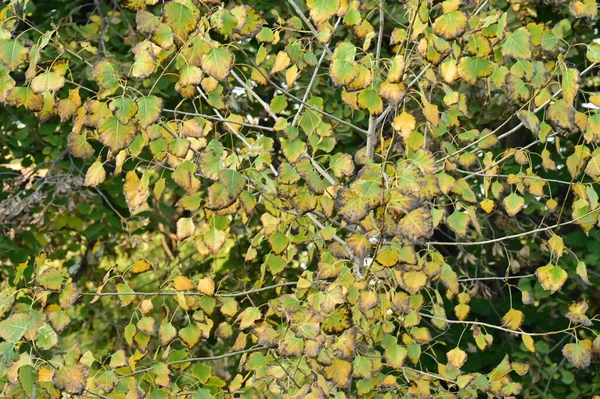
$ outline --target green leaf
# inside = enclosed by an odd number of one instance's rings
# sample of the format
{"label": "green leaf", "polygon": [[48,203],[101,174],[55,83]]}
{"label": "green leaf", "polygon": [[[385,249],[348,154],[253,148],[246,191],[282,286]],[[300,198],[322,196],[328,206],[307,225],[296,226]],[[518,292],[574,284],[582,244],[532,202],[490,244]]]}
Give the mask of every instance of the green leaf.
{"label": "green leaf", "polygon": [[307,135],[311,135],[315,132],[322,122],[321,116],[313,110],[308,110],[299,118],[299,124]]}
{"label": "green leaf", "polygon": [[236,198],[235,194],[228,189],[222,182],[217,182],[209,187],[208,192],[208,208],[216,210],[225,208],[229,206],[235,202]]}
{"label": "green leaf", "polygon": [[36,370],[33,366],[29,365],[25,365],[18,369],[18,378],[22,388],[27,398],[36,398],[36,387],[37,375]]}
{"label": "green leaf", "polygon": [[331,78],[333,82],[336,86],[346,85],[350,83],[358,76],[359,70],[355,66],[353,61],[334,60],[331,64],[329,73]]}
{"label": "green leaf", "polygon": [[159,118],[161,114],[163,105],[163,101],[161,98],[154,96],[147,96],[137,99],[137,112],[136,117],[137,117],[141,127],[144,128],[155,122]]}
{"label": "green leaf", "polygon": [[119,78],[115,69],[113,65],[106,59],[102,59],[95,64],[92,73],[93,78],[94,78],[102,90],[100,94],[100,98],[103,98],[114,93],[120,86]]}
{"label": "green leaf", "polygon": [[202,331],[197,325],[193,324],[189,324],[188,326],[179,330],[178,334],[182,341],[188,348],[192,348],[199,342],[201,337]]}
{"label": "green leaf", "polygon": [[366,89],[359,92],[358,97],[358,103],[360,107],[368,110],[371,115],[380,114],[383,110],[383,102],[378,92],[378,90],[374,89]]}
{"label": "green leaf", "polygon": [[572,105],[577,94],[579,89],[579,70],[572,68],[563,68],[562,71],[561,87],[563,91],[563,96],[566,102]]}
{"label": "green leaf", "polygon": [[228,75],[234,63],[234,56],[229,50],[223,47],[214,47],[203,56],[201,60],[201,66],[204,71],[219,81],[224,80]]}
{"label": "green leaf", "polygon": [[37,330],[36,335],[36,345],[43,350],[47,350],[57,345],[58,343],[58,338],[57,334],[50,325],[45,324]]}
{"label": "green leaf", "polygon": [[163,11],[165,21],[179,40],[184,41],[188,38],[189,33],[196,29],[200,13],[196,7],[192,2],[177,2],[173,1],[165,4]]}
{"label": "green leaf", "polygon": [[[281,254],[287,247],[289,243],[289,240],[286,235],[279,231],[278,231],[268,237],[270,238],[268,240],[274,253],[277,255]],[[267,265],[271,268],[271,272],[273,273],[272,267],[270,267],[267,261]]]}
{"label": "green leaf", "polygon": [[135,101],[129,98],[125,97],[118,97],[110,101],[109,108],[114,114],[117,118],[122,124],[127,124],[136,113],[138,110],[138,106]]}
{"label": "green leaf", "polygon": [[587,51],[586,56],[589,61],[594,62],[600,62],[600,44],[594,42],[587,45]]}
{"label": "green leaf", "polygon": [[63,270],[58,268],[50,267],[41,272],[37,279],[40,285],[45,288],[49,290],[58,291],[62,287],[62,283],[64,279],[64,274]]}
{"label": "green leaf", "polygon": [[459,210],[455,209],[453,213],[447,218],[447,223],[450,228],[456,233],[461,236],[463,236],[467,233],[467,229],[469,222],[469,217],[466,213]]}
{"label": "green leaf", "polygon": [[490,76],[494,70],[494,64],[486,59],[477,57],[462,57],[459,62],[458,69],[459,76],[466,82],[471,85],[475,85],[479,77],[480,78]]}
{"label": "green leaf", "polygon": [[21,44],[18,40],[8,39],[0,39],[0,59],[8,68],[11,71],[15,70],[25,59],[28,53],[28,49]]}
{"label": "green leaf", "polygon": [[281,273],[285,268],[286,264],[281,256],[277,255],[276,255],[271,254],[267,255],[265,263],[269,269],[269,270],[273,275],[277,275]]}
{"label": "green leaf", "polygon": [[528,29],[524,27],[522,27],[513,32],[508,32],[502,46],[501,51],[503,56],[510,56],[517,59],[531,59],[531,50],[530,33]]}
{"label": "green leaf", "polygon": [[162,322],[159,328],[159,340],[160,344],[164,346],[171,342],[173,338],[177,335],[177,331],[173,325],[169,322],[166,323]]}
{"label": "green leaf", "polygon": [[214,399],[215,397],[208,389],[200,388],[195,390],[194,394],[189,398],[193,399]]}
{"label": "green leaf", "polygon": [[404,361],[408,353],[406,348],[396,343],[388,346],[384,351],[384,355],[388,364],[395,369],[400,369],[404,363]]}
{"label": "green leaf", "polygon": [[219,180],[225,187],[228,190],[233,194],[231,195],[237,196],[241,193],[246,185],[246,181],[243,175],[235,170],[230,169],[226,169],[219,172]]}
{"label": "green leaf", "polygon": [[124,148],[132,141],[136,131],[135,127],[131,124],[122,124],[114,115],[105,119],[100,125],[98,129],[100,142],[109,147],[111,151],[115,152],[115,153]]}
{"label": "green leaf", "polygon": [[586,263],[582,261],[579,261],[576,267],[576,272],[579,277],[587,284],[590,285],[591,283],[589,280],[587,270]]}
{"label": "green leaf", "polygon": [[522,210],[525,204],[523,198],[514,192],[504,198],[503,203],[508,215],[512,217],[514,216]]}
{"label": "green leaf", "polygon": [[31,316],[27,314],[23,313],[16,313],[1,322],[0,323],[0,337],[6,341],[15,344],[20,341],[24,334],[29,330],[32,320]]}

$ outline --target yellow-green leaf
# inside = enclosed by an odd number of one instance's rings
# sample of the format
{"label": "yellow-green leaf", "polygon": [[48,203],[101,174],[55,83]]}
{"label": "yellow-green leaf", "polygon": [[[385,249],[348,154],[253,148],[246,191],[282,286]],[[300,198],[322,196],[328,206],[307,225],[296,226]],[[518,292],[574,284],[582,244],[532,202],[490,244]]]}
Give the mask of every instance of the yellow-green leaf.
{"label": "yellow-green leaf", "polygon": [[215,47],[202,56],[201,62],[201,66],[204,71],[219,81],[224,80],[228,75],[232,67],[234,60],[233,54],[227,49],[223,47]]}
{"label": "yellow-green leaf", "polygon": [[454,40],[463,33],[467,24],[467,17],[465,13],[461,11],[452,11],[442,15],[435,20],[433,27],[435,34],[447,40]]}
{"label": "yellow-green leaf", "polygon": [[536,271],[536,275],[540,283],[545,290],[549,290],[553,293],[560,289],[566,281],[568,276],[567,272],[558,265],[549,264],[543,267],[539,267]]}

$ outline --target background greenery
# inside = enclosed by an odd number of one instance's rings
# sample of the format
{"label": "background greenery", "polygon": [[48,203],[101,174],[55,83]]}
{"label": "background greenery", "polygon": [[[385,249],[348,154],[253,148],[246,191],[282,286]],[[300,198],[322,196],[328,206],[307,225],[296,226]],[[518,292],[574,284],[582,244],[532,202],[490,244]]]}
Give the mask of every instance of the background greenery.
{"label": "background greenery", "polygon": [[0,98],[2,105],[0,144],[0,391],[5,398],[64,397],[155,398],[182,397],[481,397],[584,398],[599,392],[597,315],[599,306],[600,247],[597,183],[600,176],[600,110],[596,1],[515,2],[290,0],[286,1],[12,1],[0,11]]}

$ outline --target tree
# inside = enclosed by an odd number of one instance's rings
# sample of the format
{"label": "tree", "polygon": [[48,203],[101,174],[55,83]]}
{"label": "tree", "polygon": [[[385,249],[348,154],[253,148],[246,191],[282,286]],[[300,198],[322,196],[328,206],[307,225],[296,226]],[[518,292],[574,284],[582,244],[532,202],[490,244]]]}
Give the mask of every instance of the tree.
{"label": "tree", "polygon": [[0,240],[0,386],[5,397],[197,398],[320,397],[587,397],[600,390],[600,380],[594,370],[600,350],[597,325],[598,297],[591,280],[599,277],[598,180],[600,176],[600,96],[597,92],[600,44],[593,42],[596,0],[565,3],[511,2],[301,0],[247,2],[134,0],[101,2],[11,0],[0,12],[0,100],[3,104],[0,141],[0,220],[4,235]]}

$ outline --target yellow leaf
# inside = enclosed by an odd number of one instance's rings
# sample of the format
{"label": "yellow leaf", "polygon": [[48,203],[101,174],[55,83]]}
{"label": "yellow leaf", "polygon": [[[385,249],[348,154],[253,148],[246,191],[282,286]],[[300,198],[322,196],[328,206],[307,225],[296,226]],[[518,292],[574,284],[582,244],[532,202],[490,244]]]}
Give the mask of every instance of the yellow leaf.
{"label": "yellow leaf", "polygon": [[424,102],[423,113],[429,123],[430,122],[433,126],[437,126],[439,123],[439,113],[438,106],[430,103],[428,101],[424,100]]}
{"label": "yellow leaf", "polygon": [[460,369],[467,359],[467,355],[464,351],[457,347],[452,350],[448,352],[446,354],[448,362],[449,365],[456,369]]}
{"label": "yellow leaf", "polygon": [[512,330],[518,330],[522,324],[524,319],[524,315],[521,311],[511,308],[502,318],[504,325],[508,328]]}
{"label": "yellow leaf", "polygon": [[398,272],[397,271],[396,276],[400,275],[400,279],[399,283],[411,294],[415,294],[423,288],[427,282],[427,276],[424,272],[420,271],[411,271],[402,273]]}
{"label": "yellow leaf", "polygon": [[177,239],[182,240],[193,235],[196,228],[192,218],[180,218],[177,222]]}
{"label": "yellow leaf", "polygon": [[359,299],[359,308],[363,313],[368,311],[374,308],[379,302],[377,294],[373,291],[361,291]]}
{"label": "yellow leaf", "polygon": [[407,139],[416,127],[416,121],[415,117],[410,114],[406,112],[404,112],[395,118],[392,124],[393,128],[405,139]]}
{"label": "yellow leaf", "polygon": [[188,291],[194,289],[194,285],[190,279],[184,276],[176,276],[172,284],[173,288],[174,288],[178,291]]}
{"label": "yellow leaf", "polygon": [[206,295],[210,296],[214,295],[215,289],[215,285],[214,280],[208,277],[207,277],[200,279],[197,286],[198,291]]}
{"label": "yellow leaf", "polygon": [[89,167],[85,177],[84,185],[87,186],[94,187],[105,181],[106,173],[101,162],[96,161]]}
{"label": "yellow leaf", "polygon": [[390,247],[387,247],[380,250],[377,254],[376,261],[380,264],[387,267],[391,267],[398,263],[399,257],[398,252],[394,249]]}
{"label": "yellow leaf", "polygon": [[525,334],[522,334],[521,337],[522,341],[525,346],[530,352],[535,353],[536,351],[533,338],[529,335]]}
{"label": "yellow leaf", "polygon": [[554,255],[559,257],[563,254],[565,247],[563,238],[557,235],[553,234],[551,238],[548,241],[548,245]]}
{"label": "yellow leaf", "polygon": [[75,364],[70,366],[64,366],[55,372],[53,379],[53,384],[59,389],[73,395],[82,395],[86,385],[85,377],[88,372],[88,367],[80,363]]}
{"label": "yellow leaf", "polygon": [[271,74],[274,74],[278,72],[282,71],[287,68],[290,63],[290,58],[286,52],[284,51],[279,51],[279,52],[276,57],[274,64],[271,70]]}
{"label": "yellow leaf", "polygon": [[334,359],[331,365],[325,368],[325,374],[327,379],[331,381],[339,387],[343,388],[347,387],[349,382],[352,371],[352,363],[339,359]]}
{"label": "yellow leaf", "polygon": [[397,230],[400,236],[409,240],[414,241],[430,237],[433,233],[433,221],[431,211],[424,207],[420,207],[411,211],[400,220],[397,225]]}
{"label": "yellow leaf", "polygon": [[318,25],[326,21],[336,13],[340,7],[340,0],[307,0],[306,3],[307,6],[310,11],[310,15],[314,22]]}
{"label": "yellow leaf", "polygon": [[249,307],[244,310],[239,316],[240,322],[240,328],[245,329],[250,327],[254,325],[257,320],[261,319],[262,315],[259,309],[255,307]]}
{"label": "yellow leaf", "polygon": [[460,321],[466,320],[470,311],[470,306],[466,304],[461,303],[454,307],[454,310],[457,317]]}
{"label": "yellow leaf", "polygon": [[150,269],[151,268],[151,264],[147,261],[144,259],[140,259],[133,265],[132,270],[133,274],[138,274],[146,271]]}
{"label": "yellow leaf", "polygon": [[36,93],[41,93],[49,91],[56,91],[63,87],[65,83],[65,80],[63,76],[56,72],[46,72],[37,76],[32,80],[31,85],[32,90]]}
{"label": "yellow leaf", "polygon": [[141,180],[134,171],[129,171],[126,175],[124,190],[125,198],[130,211],[133,212],[145,203],[150,194],[148,183],[148,177],[145,172]]}
{"label": "yellow leaf", "polygon": [[482,209],[488,214],[489,214],[494,210],[495,206],[495,201],[494,201],[490,199],[484,199],[486,200],[482,200],[479,204]]}
{"label": "yellow leaf", "polygon": [[293,65],[287,69],[285,75],[286,79],[286,83],[288,87],[292,87],[297,78],[298,78],[299,74],[297,65]]}
{"label": "yellow leaf", "polygon": [[404,97],[406,93],[405,89],[405,85],[401,83],[392,83],[388,81],[381,82],[379,89],[379,95],[386,100],[391,103],[396,104],[400,102]]}
{"label": "yellow leaf", "polygon": [[140,78],[144,78],[148,76],[153,73],[157,66],[157,62],[152,48],[152,43],[145,41],[136,45],[133,50],[134,56],[134,62],[131,68],[130,74],[134,77]]}
{"label": "yellow leaf", "polygon": [[416,327],[411,329],[410,333],[414,340],[420,344],[424,344],[429,342],[433,339],[432,338],[431,334],[428,328],[424,327],[416,328]]}

